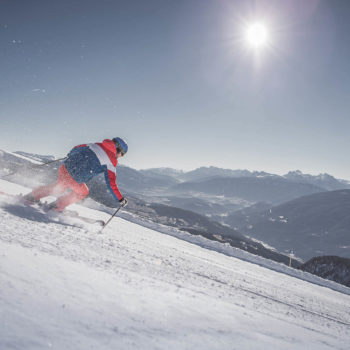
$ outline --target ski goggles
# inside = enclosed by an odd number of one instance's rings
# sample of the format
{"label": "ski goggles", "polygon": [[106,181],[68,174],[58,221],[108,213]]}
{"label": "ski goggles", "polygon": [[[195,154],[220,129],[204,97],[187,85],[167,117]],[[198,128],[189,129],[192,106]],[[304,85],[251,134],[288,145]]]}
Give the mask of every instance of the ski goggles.
{"label": "ski goggles", "polygon": [[126,152],[120,147],[117,147],[116,150],[117,150],[117,154],[122,154],[120,155],[124,156]]}

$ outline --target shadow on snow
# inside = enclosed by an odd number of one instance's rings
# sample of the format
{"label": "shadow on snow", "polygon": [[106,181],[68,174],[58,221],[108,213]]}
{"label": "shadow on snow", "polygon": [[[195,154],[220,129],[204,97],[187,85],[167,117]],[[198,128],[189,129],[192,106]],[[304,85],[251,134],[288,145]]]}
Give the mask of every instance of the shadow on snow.
{"label": "shadow on snow", "polygon": [[65,222],[60,221],[60,217],[58,213],[50,212],[43,212],[42,209],[30,206],[26,206],[18,204],[6,204],[1,206],[4,210],[11,214],[21,218],[37,222],[44,223],[52,223],[61,224],[67,226],[75,226]]}

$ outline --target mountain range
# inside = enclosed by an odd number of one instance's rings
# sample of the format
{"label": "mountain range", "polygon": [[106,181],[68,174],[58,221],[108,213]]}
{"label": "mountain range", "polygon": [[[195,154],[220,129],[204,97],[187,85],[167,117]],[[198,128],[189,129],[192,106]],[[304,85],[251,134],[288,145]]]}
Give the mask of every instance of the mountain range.
{"label": "mountain range", "polygon": [[350,183],[348,180],[338,179],[326,173],[317,175],[304,174],[299,170],[291,171],[284,175],[278,175],[269,173],[262,171],[236,170],[219,168],[212,166],[210,167],[201,167],[191,171],[186,172],[170,168],[153,168],[145,170],[141,170],[142,173],[147,174],[169,176],[174,178],[180,182],[187,182],[207,180],[207,179],[217,177],[240,177],[244,178],[249,177],[257,178],[266,177],[280,177],[294,182],[311,184],[328,190],[335,190],[345,188],[350,188]]}
{"label": "mountain range", "polygon": [[262,241],[274,247],[280,251],[288,252],[292,250],[295,254],[303,259],[309,259],[315,256],[322,255],[336,255],[344,257],[350,257],[350,190],[344,189],[345,190],[329,191],[304,196],[270,208],[259,205],[253,208],[237,211],[226,218],[225,222],[231,226],[236,228],[246,235]]}
{"label": "mountain range", "polygon": [[[348,207],[343,204],[336,205],[342,197],[341,192],[346,193],[350,188],[349,182],[326,174],[315,176],[293,171],[283,176],[261,172],[251,172],[247,170],[234,170],[211,167],[203,167],[189,172],[168,168],[160,168],[137,170],[119,164],[117,171],[117,180],[119,188],[130,200],[129,210],[148,219],[195,233],[267,256],[280,251],[288,255],[293,250],[296,257],[308,259],[316,255],[331,254],[349,257],[348,237],[346,232],[350,232],[350,223],[346,218]],[[29,154],[24,152],[12,152],[0,151],[0,175],[11,181],[31,187],[41,184],[55,181],[60,162],[42,166],[42,162],[52,161],[54,157]],[[115,207],[117,204],[105,186],[105,178],[101,175],[89,182],[90,197],[110,207]],[[284,260],[286,255],[281,255]]]}

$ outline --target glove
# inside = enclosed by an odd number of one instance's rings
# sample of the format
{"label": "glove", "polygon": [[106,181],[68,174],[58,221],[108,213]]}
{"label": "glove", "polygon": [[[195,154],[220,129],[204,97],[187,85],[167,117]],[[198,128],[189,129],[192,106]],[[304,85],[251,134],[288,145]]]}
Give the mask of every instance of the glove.
{"label": "glove", "polygon": [[127,199],[123,197],[123,198],[119,200],[121,207],[126,207],[128,203],[128,200]]}

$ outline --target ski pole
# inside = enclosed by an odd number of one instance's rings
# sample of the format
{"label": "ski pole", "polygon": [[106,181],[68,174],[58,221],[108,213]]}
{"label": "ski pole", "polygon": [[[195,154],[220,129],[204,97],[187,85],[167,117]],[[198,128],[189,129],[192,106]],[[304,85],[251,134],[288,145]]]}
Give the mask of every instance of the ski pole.
{"label": "ski pole", "polygon": [[121,208],[123,206],[119,206],[119,207],[109,219],[103,226],[101,230],[102,231],[109,223],[116,215]]}
{"label": "ski pole", "polygon": [[51,161],[41,164],[34,164],[35,167],[40,167],[50,164],[63,160],[67,159],[68,157],[67,155],[66,157],[58,159]]}
{"label": "ski pole", "polygon": [[[50,164],[63,160],[64,160],[68,157],[66,155],[66,157],[58,159],[51,161],[41,164],[34,164],[31,166],[36,167],[40,167]],[[14,175],[17,172],[15,171],[14,171],[10,173],[5,175],[0,176],[0,178],[4,178],[8,176]]]}

